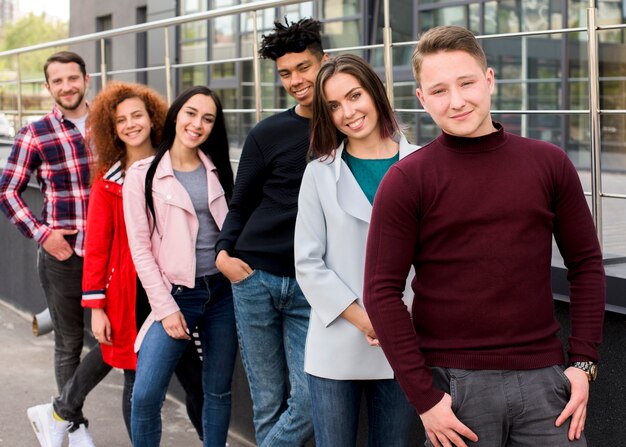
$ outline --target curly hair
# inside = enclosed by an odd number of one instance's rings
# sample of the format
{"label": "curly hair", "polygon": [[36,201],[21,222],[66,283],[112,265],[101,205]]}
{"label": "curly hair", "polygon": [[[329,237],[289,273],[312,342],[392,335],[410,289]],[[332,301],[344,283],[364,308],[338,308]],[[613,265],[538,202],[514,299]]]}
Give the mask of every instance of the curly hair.
{"label": "curly hair", "polygon": [[145,85],[112,81],[106,85],[104,89],[97,94],[90,106],[88,118],[89,137],[91,146],[95,148],[97,156],[97,161],[92,170],[92,179],[100,177],[117,161],[121,161],[122,165],[125,165],[127,154],[125,145],[116,134],[115,115],[116,107],[126,99],[138,98],[145,104],[152,126],[150,135],[152,146],[156,148],[160,144],[163,131],[163,125],[167,112],[167,105],[164,99],[156,92]]}
{"label": "curly hair", "polygon": [[261,58],[275,60],[287,53],[300,53],[307,49],[321,60],[324,54],[321,37],[321,25],[320,21],[310,18],[302,19],[297,22],[289,22],[285,17],[285,25],[276,20],[274,23],[274,30],[271,34],[263,35],[259,53]]}

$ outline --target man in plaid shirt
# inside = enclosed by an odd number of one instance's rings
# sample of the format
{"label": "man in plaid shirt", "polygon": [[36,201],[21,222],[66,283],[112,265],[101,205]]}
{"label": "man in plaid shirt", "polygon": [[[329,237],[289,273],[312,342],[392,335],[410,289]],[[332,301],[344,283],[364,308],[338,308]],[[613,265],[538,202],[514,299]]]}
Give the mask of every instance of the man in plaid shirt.
{"label": "man in plaid shirt", "polygon": [[[89,79],[83,58],[67,50],[52,54],[44,66],[45,86],[56,103],[53,110],[40,120],[25,127],[19,131],[0,181],[0,208],[26,237],[35,239],[39,243],[38,266],[40,279],[51,315],[55,337],[55,375],[60,395],[51,403],[29,408],[28,415],[41,446],[62,446],[66,431],[70,433],[70,446],[93,446],[93,441],[87,429],[87,420],[83,417],[82,408],[86,395],[111,369],[103,362],[99,344],[81,360],[84,333],[83,310],[81,305],[84,238],[90,181],[89,174],[91,155],[85,142],[85,123],[88,112],[85,95]],[[35,215],[21,197],[34,173],[44,197],[44,207],[39,218]]]}

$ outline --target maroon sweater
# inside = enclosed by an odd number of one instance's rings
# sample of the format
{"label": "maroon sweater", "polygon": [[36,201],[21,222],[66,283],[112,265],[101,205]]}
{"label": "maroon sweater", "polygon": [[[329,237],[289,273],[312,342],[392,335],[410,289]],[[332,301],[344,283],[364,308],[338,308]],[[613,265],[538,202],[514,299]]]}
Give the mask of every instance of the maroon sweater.
{"label": "maroon sweater", "polygon": [[[433,387],[430,366],[470,369],[526,370],[564,363],[563,347],[556,335],[560,327],[555,319],[551,283],[551,255],[553,234],[568,269],[572,330],[568,355],[570,361],[597,361],[604,313],[604,272],[601,253],[591,216],[576,171],[563,150],[549,143],[524,138],[504,132],[498,123],[498,131],[480,138],[462,138],[443,134],[429,144],[394,165],[383,179],[375,198],[367,248],[364,302],[381,345],[410,401],[421,414],[442,399],[443,393]],[[406,276],[412,264],[417,273],[412,285],[415,296],[411,318],[401,299]]]}

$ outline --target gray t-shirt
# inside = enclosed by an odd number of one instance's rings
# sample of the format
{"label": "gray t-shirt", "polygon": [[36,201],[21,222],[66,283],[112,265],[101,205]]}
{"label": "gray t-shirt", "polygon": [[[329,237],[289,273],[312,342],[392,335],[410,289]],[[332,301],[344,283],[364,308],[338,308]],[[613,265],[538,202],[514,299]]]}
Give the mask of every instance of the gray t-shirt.
{"label": "gray t-shirt", "polygon": [[215,244],[219,231],[217,226],[209,209],[207,179],[207,172],[202,162],[195,170],[187,172],[174,170],[175,176],[187,191],[190,197],[199,222],[199,227],[196,244],[196,277],[218,273],[215,263]]}

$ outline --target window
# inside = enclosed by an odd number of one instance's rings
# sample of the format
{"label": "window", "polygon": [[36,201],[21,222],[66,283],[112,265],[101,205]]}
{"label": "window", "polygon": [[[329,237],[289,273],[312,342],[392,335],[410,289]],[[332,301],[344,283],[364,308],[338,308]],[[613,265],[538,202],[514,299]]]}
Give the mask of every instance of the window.
{"label": "window", "polygon": [[[96,32],[111,30],[113,27],[112,15],[109,14],[104,16],[96,17]],[[104,41],[104,59],[106,66],[106,70],[109,71],[113,69],[112,64],[112,47],[110,38],[106,38]],[[102,58],[101,45],[101,41],[96,41],[96,59],[95,66],[101,68]],[[102,87],[102,79],[106,74],[101,72],[101,76],[97,81],[97,91]]]}
{"label": "window", "polygon": [[[147,68],[148,64],[147,61],[148,55],[147,34],[146,32],[136,33],[136,68]],[[136,11],[136,23],[139,24],[147,22],[147,9],[144,5],[143,7],[138,7]],[[141,71],[136,73],[136,81],[139,83],[147,84],[147,71]]]}

